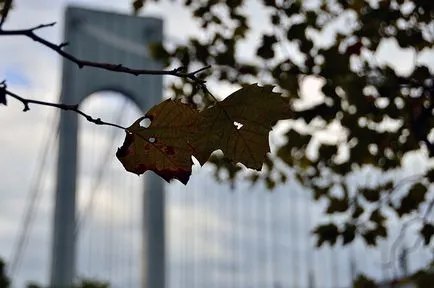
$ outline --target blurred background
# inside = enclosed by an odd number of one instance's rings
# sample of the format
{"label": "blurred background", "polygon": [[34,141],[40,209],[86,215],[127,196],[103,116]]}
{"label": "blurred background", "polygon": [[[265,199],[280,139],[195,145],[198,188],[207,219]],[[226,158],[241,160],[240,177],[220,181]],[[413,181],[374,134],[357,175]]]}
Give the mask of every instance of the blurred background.
{"label": "blurred background", "polygon": [[[327,199],[314,200],[311,191],[291,178],[271,191],[265,182],[252,183],[241,176],[235,182],[229,181],[223,170],[220,181],[214,176],[215,168],[211,163],[201,167],[195,163],[189,183],[185,186],[176,181],[165,185],[166,287],[352,287],[353,280],[362,274],[379,282],[385,282],[408,275],[431,262],[433,255],[429,246],[420,245],[416,231],[420,227],[410,227],[402,234],[402,221],[388,214],[388,235],[377,242],[374,248],[358,237],[345,247],[340,240],[333,248],[327,244],[315,249],[317,238],[312,232],[318,224],[329,221],[331,216],[324,213],[327,208]],[[27,113],[22,113],[22,104],[10,99],[7,106],[0,106],[0,172],[0,256],[7,264],[7,272],[12,281],[12,287],[23,287],[31,281],[45,287],[49,285],[57,153],[57,125],[60,112],[50,107],[34,106]],[[115,156],[116,149],[122,145],[124,132],[112,127],[98,126],[79,118],[79,163],[77,186],[79,230],[77,240],[77,279],[95,279],[109,282],[112,287],[141,287],[142,190],[142,177],[126,172]],[[60,94],[62,60],[56,53],[24,37],[2,37],[0,49],[0,77],[7,80],[8,89],[28,98],[57,102]],[[131,1],[109,0],[66,1],[62,0],[20,0],[10,13],[5,28],[18,29],[56,21],[56,26],[38,31],[40,35],[54,43],[62,43],[65,7],[71,5],[132,15]],[[168,1],[147,4],[138,15],[157,17],[163,19],[165,41],[177,45],[204,33],[181,3]],[[105,91],[89,95],[81,105],[83,112],[127,127],[143,114],[140,109],[120,93]],[[377,60],[405,74],[414,68],[414,53],[386,40],[377,51]],[[400,169],[388,175],[394,179],[400,179],[429,170],[431,162],[423,149],[403,156]],[[262,24],[267,15],[259,1],[245,1],[245,11],[252,17],[251,28],[254,33],[272,28]],[[307,76],[299,87],[306,103],[317,102],[321,97],[322,79]],[[349,182],[365,184],[380,181],[381,173],[370,167],[357,170]],[[208,88],[222,96],[229,95],[240,86],[210,78]],[[270,135],[272,152],[285,141],[282,135],[288,123],[279,123]],[[252,35],[237,52],[248,57],[260,39]],[[427,50],[417,61],[434,69],[434,53]],[[164,98],[171,97],[169,88],[176,80],[166,75],[163,80]],[[339,138],[339,127],[330,127],[321,137]]]}

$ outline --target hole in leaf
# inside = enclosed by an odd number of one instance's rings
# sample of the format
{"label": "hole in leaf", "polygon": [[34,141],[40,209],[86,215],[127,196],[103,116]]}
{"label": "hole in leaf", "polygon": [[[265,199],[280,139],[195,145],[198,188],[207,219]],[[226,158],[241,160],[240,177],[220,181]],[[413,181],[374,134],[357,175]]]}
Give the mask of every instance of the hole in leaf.
{"label": "hole in leaf", "polygon": [[140,126],[146,128],[148,128],[151,124],[151,119],[147,118],[145,118],[141,121],[140,122]]}
{"label": "hole in leaf", "polygon": [[151,137],[147,140],[151,143],[155,143],[156,142],[156,138],[152,137]]}
{"label": "hole in leaf", "polygon": [[244,125],[238,122],[236,122],[234,121],[233,123],[237,130],[240,130],[243,126]]}

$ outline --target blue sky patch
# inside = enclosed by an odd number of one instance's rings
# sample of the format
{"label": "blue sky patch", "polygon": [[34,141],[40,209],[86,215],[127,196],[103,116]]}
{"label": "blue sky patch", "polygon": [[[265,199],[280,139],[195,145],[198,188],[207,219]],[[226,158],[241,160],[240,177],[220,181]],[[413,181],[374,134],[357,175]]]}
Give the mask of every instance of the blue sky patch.
{"label": "blue sky patch", "polygon": [[9,67],[5,69],[5,74],[4,78],[9,85],[23,86],[27,88],[30,88],[32,83],[30,79],[21,70],[16,67]]}

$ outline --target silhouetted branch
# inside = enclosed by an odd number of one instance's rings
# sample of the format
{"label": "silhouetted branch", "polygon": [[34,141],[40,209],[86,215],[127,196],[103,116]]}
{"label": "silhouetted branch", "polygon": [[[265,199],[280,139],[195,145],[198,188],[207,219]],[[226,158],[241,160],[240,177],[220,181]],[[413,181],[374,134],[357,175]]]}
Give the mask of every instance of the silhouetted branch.
{"label": "silhouetted branch", "polygon": [[[20,96],[8,90],[4,80],[0,85],[0,96],[9,96],[19,101],[24,105],[23,112],[29,111],[30,109],[29,105],[32,104],[47,106],[56,108],[67,111],[72,111],[84,117],[88,121],[97,125],[103,125],[110,126],[122,129],[122,130],[126,130],[126,128],[120,125],[113,123],[103,121],[99,118],[94,118],[91,116],[78,109],[78,105],[69,105],[65,104],[48,102],[36,100],[28,99]],[[6,105],[5,98],[4,101],[0,101],[0,103]]]}
{"label": "silhouetted branch", "polygon": [[54,26],[56,22],[44,24],[36,26],[32,28],[15,30],[5,30],[0,27],[0,36],[25,36],[49,48],[65,58],[76,64],[80,69],[86,66],[110,71],[131,74],[136,76],[141,75],[169,75],[182,78],[186,78],[191,80],[202,87],[204,87],[205,80],[199,79],[195,75],[207,69],[211,68],[211,65],[206,66],[192,72],[183,72],[183,67],[170,70],[139,69],[134,69],[126,67],[121,64],[101,63],[79,59],[73,55],[61,49],[67,45],[67,43],[55,44],[35,34],[35,31],[41,29]]}

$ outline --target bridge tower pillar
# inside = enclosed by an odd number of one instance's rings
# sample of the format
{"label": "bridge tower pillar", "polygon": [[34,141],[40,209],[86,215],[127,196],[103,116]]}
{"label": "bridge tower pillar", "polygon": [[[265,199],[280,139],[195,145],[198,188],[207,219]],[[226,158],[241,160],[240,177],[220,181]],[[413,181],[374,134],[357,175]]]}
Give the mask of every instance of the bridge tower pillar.
{"label": "bridge tower pillar", "polygon": [[[64,38],[69,44],[63,49],[80,59],[122,65],[131,68],[162,69],[161,64],[151,59],[146,51],[149,43],[162,41],[163,24],[161,19],[146,17],[137,17],[68,6],[66,10]],[[57,288],[71,287],[75,279],[76,261],[76,194],[78,119],[77,114],[69,111],[61,111],[60,122],[59,149],[55,198],[54,225],[52,249],[51,286]],[[162,76],[137,76],[86,67],[79,69],[76,64],[64,58],[60,102],[68,104],[79,104],[92,93],[109,90],[119,92],[128,97],[141,109],[145,111],[162,100]],[[164,199],[163,182],[154,174],[145,176],[143,198],[143,249],[142,288],[164,288],[165,254],[164,219]]]}

